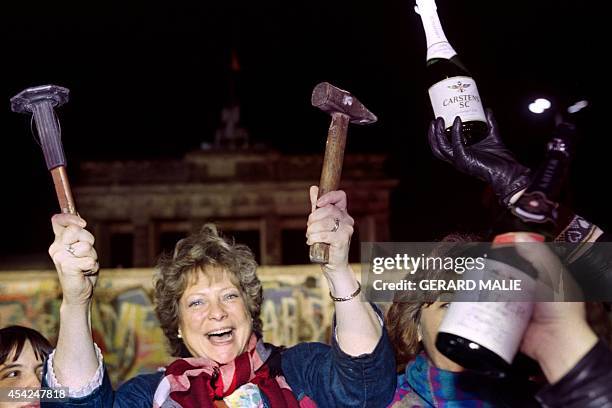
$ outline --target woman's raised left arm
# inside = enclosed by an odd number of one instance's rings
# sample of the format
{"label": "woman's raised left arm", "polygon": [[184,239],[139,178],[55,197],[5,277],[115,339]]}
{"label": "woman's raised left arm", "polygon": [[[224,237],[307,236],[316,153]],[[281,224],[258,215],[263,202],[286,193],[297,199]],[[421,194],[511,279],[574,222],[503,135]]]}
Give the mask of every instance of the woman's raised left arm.
{"label": "woman's raised left arm", "polygon": [[310,191],[312,210],[308,220],[307,237],[307,245],[319,242],[330,244],[328,264],[322,265],[323,273],[327,280],[330,290],[330,294],[334,299],[336,318],[336,338],[342,351],[351,356],[356,356],[371,353],[379,342],[382,334],[382,322],[370,303],[360,300],[359,291],[360,285],[348,261],[350,242],[353,231],[354,219],[347,213],[347,198],[344,191],[331,191],[317,199],[318,191],[317,186],[311,186]]}

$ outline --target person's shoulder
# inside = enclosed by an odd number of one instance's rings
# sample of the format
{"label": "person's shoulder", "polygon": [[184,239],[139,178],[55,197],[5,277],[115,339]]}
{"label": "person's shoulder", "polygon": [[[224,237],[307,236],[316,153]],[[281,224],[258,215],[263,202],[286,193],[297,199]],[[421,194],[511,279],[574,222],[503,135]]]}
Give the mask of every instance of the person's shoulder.
{"label": "person's shoulder", "polygon": [[304,354],[302,353],[311,354],[315,354],[328,352],[331,348],[331,346],[320,342],[304,342],[288,347],[282,349],[282,355],[291,354]]}
{"label": "person's shoulder", "polygon": [[125,393],[141,393],[153,395],[157,387],[162,379],[164,375],[164,371],[160,371],[153,373],[141,374],[127,381],[120,386],[118,391]]}
{"label": "person's shoulder", "polygon": [[418,407],[422,406],[427,403],[421,399],[418,394],[414,392],[408,381],[406,373],[402,373],[397,375],[397,382],[395,391],[394,396],[390,404],[389,403],[389,408],[414,407]]}
{"label": "person's shoulder", "polygon": [[331,346],[317,342],[303,342],[290,347],[282,348],[281,351],[281,356],[283,371],[290,370],[297,367],[304,367],[304,365],[313,368],[313,364],[316,365],[315,362],[330,360],[330,356]]}

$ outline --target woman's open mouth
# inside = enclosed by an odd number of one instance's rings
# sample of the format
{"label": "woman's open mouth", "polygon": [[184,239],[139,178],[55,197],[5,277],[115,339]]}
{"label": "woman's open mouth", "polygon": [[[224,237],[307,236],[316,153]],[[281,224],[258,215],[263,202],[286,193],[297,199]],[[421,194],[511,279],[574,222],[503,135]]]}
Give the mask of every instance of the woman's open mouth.
{"label": "woman's open mouth", "polygon": [[232,341],[233,338],[234,328],[226,327],[209,332],[206,334],[210,342],[215,345],[222,345]]}

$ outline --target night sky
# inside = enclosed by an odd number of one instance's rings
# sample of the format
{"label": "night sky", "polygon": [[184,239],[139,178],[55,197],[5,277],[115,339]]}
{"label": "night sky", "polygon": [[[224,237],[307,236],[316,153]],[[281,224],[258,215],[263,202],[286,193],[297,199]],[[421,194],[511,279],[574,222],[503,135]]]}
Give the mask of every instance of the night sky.
{"label": "night sky", "polygon": [[[380,118],[376,125],[349,129],[347,152],[387,153],[389,175],[402,181],[393,198],[392,239],[427,242],[456,229],[479,228],[483,223],[483,184],[462,175],[433,157],[426,142],[426,127],[431,118],[425,84],[425,39],[419,17],[413,12],[414,1],[313,0],[306,2],[260,1],[163,1],[94,2],[2,2],[0,9],[0,49],[3,71],[0,81],[0,115],[3,233],[0,255],[45,252],[52,239],[49,218],[57,209],[55,194],[41,152],[30,131],[29,116],[10,112],[9,99],[25,87],[53,83],[71,89],[71,101],[58,110],[70,175],[82,160],[111,160],[177,157],[212,140],[227,93],[231,49],[237,50],[241,67],[238,89],[241,101],[243,125],[249,129],[252,141],[289,153],[323,153],[329,117],[309,105],[312,87],[325,80],[352,92]],[[543,157],[544,145],[552,127],[552,114],[537,117],[526,109],[533,98],[547,95],[557,107],[585,97],[592,105],[581,120],[582,133],[565,199],[580,213],[608,230],[612,228],[612,220],[605,197],[609,188],[610,138],[599,113],[605,111],[594,93],[602,80],[594,71],[603,40],[591,18],[593,11],[588,1],[516,0],[511,2],[438,0],[438,9],[446,35],[476,79],[484,104],[494,110],[507,144],[526,165],[536,166]]]}

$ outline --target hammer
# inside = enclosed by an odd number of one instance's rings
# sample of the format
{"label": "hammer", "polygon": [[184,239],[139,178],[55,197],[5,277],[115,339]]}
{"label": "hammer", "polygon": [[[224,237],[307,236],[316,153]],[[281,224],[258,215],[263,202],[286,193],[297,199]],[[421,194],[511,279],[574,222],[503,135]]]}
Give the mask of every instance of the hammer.
{"label": "hammer", "polygon": [[69,89],[54,85],[45,85],[25,89],[11,99],[11,110],[18,113],[32,113],[35,121],[47,167],[51,174],[62,213],[77,214],[73,199],[65,168],[66,160],[61,142],[59,122],[53,109],[62,105],[69,100]]}
{"label": "hammer", "polygon": [[[312,95],[311,102],[313,106],[317,107],[331,115],[331,122],[328,133],[318,193],[318,198],[330,191],[338,190],[343,162],[347,130],[349,122],[362,125],[377,122],[377,117],[373,114],[358,100],[347,91],[338,88],[326,82],[322,82],[315,86]],[[328,263],[329,257],[329,244],[323,243],[314,243],[310,248],[310,262],[324,264]]]}

